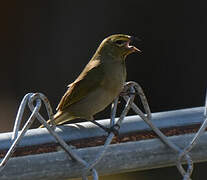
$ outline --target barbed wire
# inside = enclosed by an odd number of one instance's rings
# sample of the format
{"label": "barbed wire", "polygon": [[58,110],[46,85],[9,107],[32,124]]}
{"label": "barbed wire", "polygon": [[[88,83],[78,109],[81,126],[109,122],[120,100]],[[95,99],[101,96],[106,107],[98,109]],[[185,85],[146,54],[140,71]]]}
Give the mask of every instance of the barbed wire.
{"label": "barbed wire", "polygon": [[[15,150],[18,144],[24,136],[26,132],[31,126],[35,119],[38,119],[40,123],[44,125],[52,136],[54,137],[68,156],[68,158],[71,158],[77,161],[83,167],[81,173],[82,179],[87,180],[89,175],[92,175],[93,180],[98,180],[98,173],[95,168],[95,166],[104,156],[104,155],[112,141],[112,140],[115,135],[113,131],[109,133],[103,146],[100,151],[96,156],[91,162],[87,162],[80,157],[74,148],[66,143],[54,130],[56,128],[53,117],[53,112],[49,102],[45,95],[41,93],[27,93],[24,97],[20,105],[16,118],[13,130],[12,140],[12,144],[5,156],[2,160],[0,164],[0,172],[6,165],[12,154]],[[199,138],[204,132],[207,126],[207,97],[205,102],[204,121],[200,128],[191,141],[186,147],[182,149],[170,141],[151,121],[152,117],[150,109],[148,104],[147,99],[141,87],[138,83],[130,81],[125,84],[123,91],[121,94],[126,103],[124,108],[119,118],[115,119],[119,97],[116,98],[112,104],[111,110],[110,127],[111,129],[112,127],[118,132],[122,123],[131,108],[136,113],[151,127],[153,131],[157,134],[161,141],[174,151],[177,156],[175,163],[184,180],[190,180],[191,175],[193,171],[193,162],[189,154],[189,153],[196,144]],[[27,104],[31,112],[30,116],[20,131],[20,126],[26,106]],[[51,125],[49,125],[39,112],[42,105],[42,101],[43,102],[47,112],[48,116],[51,121]],[[137,94],[140,98],[141,102],[145,112],[142,112],[138,106],[134,103],[134,99]],[[183,169],[182,163],[186,161],[187,165],[187,170]]]}

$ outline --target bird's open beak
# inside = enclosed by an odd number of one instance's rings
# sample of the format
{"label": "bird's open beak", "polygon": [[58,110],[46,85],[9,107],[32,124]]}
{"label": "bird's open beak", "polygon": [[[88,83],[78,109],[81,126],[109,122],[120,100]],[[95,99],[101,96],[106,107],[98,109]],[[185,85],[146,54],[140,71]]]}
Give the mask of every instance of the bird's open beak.
{"label": "bird's open beak", "polygon": [[141,52],[141,50],[140,50],[134,46],[132,45],[131,44],[135,42],[137,39],[136,37],[131,36],[129,42],[128,40],[127,46],[130,50],[131,49],[132,52]]}
{"label": "bird's open beak", "polygon": [[135,52],[141,52],[141,50],[140,50],[134,46],[129,46],[129,48],[130,48]]}

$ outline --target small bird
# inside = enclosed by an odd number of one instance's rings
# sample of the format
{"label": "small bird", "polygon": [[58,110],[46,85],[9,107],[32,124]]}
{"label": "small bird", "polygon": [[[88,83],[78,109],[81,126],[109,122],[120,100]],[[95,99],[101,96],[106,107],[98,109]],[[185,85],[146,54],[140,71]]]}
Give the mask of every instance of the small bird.
{"label": "small bird", "polygon": [[79,118],[85,119],[90,121],[94,120],[94,115],[99,112],[105,109],[121,92],[123,88],[124,84],[126,80],[126,71],[125,60],[128,55],[134,52],[140,52],[140,50],[130,44],[135,38],[132,36],[121,34],[116,34],[108,37],[104,39],[89,62],[78,77],[74,82],[68,85],[68,89],[62,98],[57,108],[57,112],[54,116],[54,122],[57,126],[63,123],[74,119]]}

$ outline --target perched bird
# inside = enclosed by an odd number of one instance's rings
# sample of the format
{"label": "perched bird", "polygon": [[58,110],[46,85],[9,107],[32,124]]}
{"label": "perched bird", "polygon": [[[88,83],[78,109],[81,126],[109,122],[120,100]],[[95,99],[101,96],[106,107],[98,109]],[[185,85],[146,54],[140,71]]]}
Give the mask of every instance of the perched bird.
{"label": "perched bird", "polygon": [[134,37],[128,35],[120,34],[116,34],[108,37],[104,39],[96,51],[92,58],[78,77],[74,82],[68,85],[68,89],[62,98],[57,108],[57,112],[54,116],[54,123],[58,125],[73,119],[80,118],[88,120],[94,120],[93,115],[101,111],[107,107],[120,93],[126,80],[126,75],[125,58],[130,54],[134,52],[140,52],[140,50],[130,44],[134,39]]}

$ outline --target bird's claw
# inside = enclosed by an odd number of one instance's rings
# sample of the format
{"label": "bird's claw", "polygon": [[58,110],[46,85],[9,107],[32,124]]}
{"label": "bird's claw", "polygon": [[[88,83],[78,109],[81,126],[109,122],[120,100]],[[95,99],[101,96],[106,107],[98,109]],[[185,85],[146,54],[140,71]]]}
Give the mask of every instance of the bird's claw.
{"label": "bird's claw", "polygon": [[124,96],[137,95],[137,94],[138,93],[134,92],[124,91],[126,92],[121,92],[120,95],[121,96],[123,97]]}
{"label": "bird's claw", "polygon": [[133,95],[137,95],[139,94],[135,91],[133,92],[131,91],[129,86],[124,86],[124,87],[120,94],[121,97]]}
{"label": "bird's claw", "polygon": [[120,126],[117,124],[113,125],[112,127],[104,129],[107,130],[105,131],[109,133],[108,134],[112,133],[116,136],[119,136],[119,132]]}

